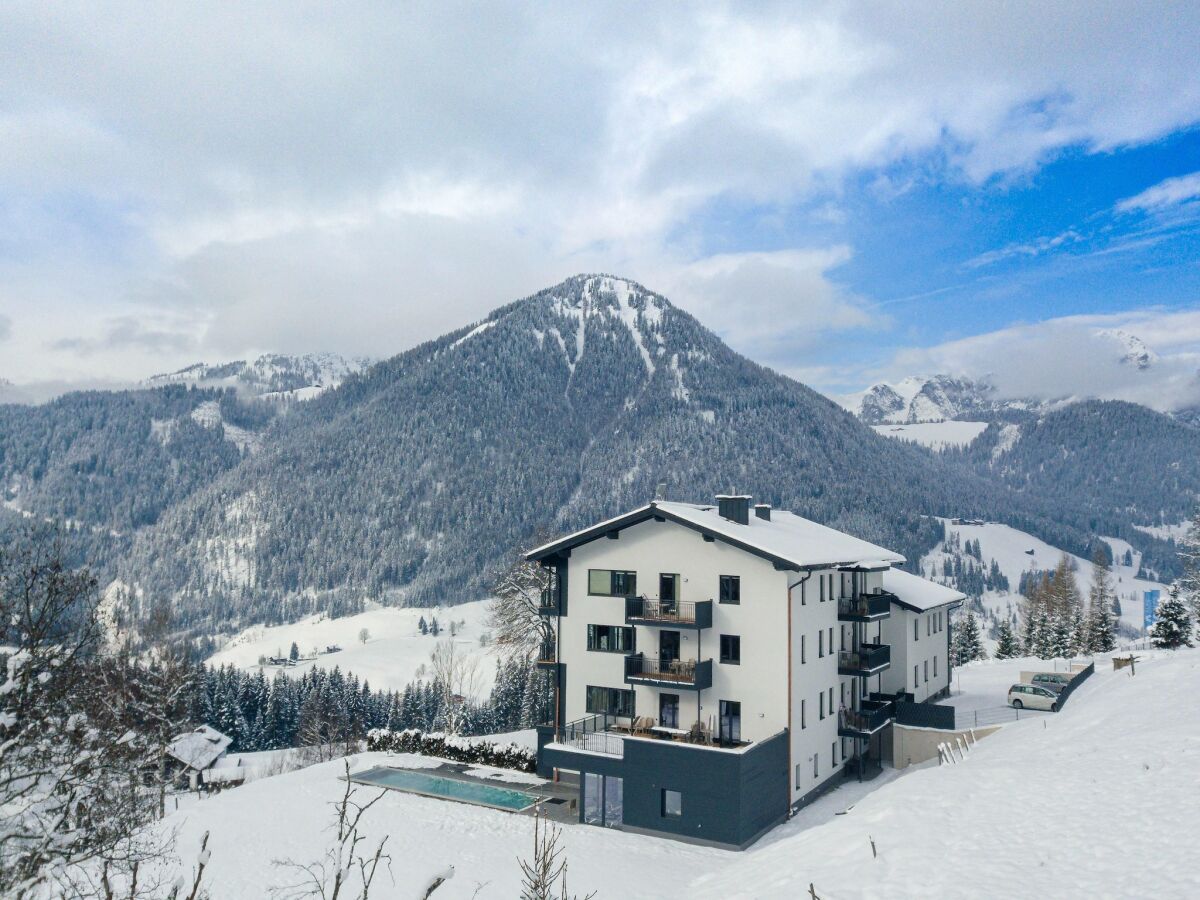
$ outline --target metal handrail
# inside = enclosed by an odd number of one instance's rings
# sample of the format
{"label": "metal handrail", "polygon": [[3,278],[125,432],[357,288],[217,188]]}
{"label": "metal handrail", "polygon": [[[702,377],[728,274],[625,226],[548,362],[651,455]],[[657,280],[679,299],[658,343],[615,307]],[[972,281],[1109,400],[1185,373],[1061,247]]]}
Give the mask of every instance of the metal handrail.
{"label": "metal handrail", "polygon": [[630,606],[630,613],[632,617],[650,620],[692,624],[696,623],[696,603],[692,601],[668,601],[645,598],[629,598]]}

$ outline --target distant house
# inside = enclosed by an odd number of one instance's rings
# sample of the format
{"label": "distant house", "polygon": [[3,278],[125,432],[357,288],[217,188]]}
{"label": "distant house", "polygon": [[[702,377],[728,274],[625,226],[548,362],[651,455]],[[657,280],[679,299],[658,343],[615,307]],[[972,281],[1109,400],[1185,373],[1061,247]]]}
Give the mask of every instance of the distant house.
{"label": "distant house", "polygon": [[326,645],[325,652],[326,654],[340,652],[343,649],[338,645],[337,644]]}
{"label": "distant house", "polygon": [[202,725],[194,730],[177,736],[167,747],[167,754],[172,762],[169,769],[170,781],[181,783],[186,779],[188,787],[195,789],[206,782],[205,776],[226,753],[232,742],[232,738],[206,725]]}

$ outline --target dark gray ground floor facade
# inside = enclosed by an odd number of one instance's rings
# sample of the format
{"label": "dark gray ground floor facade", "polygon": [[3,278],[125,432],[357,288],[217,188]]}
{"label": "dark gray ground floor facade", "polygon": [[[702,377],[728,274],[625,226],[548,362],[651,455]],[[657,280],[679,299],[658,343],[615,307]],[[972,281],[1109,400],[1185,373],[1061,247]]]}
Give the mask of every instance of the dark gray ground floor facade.
{"label": "dark gray ground floor facade", "polygon": [[787,817],[789,792],[787,749],[787,730],[741,751],[730,751],[660,740],[624,739],[622,756],[585,752],[550,744],[552,735],[539,735],[539,774],[549,778],[555,771],[577,773],[580,785],[580,821],[660,835],[733,849],[742,849]]}

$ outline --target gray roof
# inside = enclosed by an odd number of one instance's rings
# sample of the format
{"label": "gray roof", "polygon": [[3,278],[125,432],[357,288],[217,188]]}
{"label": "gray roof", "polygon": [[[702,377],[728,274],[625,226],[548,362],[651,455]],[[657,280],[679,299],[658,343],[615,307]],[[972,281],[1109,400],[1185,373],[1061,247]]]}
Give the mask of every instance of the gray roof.
{"label": "gray roof", "polygon": [[526,556],[533,560],[544,559],[650,518],[672,521],[770,560],[779,568],[803,570],[837,565],[898,564],[906,561],[902,555],[786,511],[774,510],[769,521],[752,515],[745,525],[721,517],[715,505],[693,504],[656,500],[629,512],[566,536],[535,549]]}
{"label": "gray roof", "polygon": [[203,771],[213,764],[228,749],[233,739],[208,726],[201,726],[193,731],[177,736],[167,747],[168,755],[198,771]]}

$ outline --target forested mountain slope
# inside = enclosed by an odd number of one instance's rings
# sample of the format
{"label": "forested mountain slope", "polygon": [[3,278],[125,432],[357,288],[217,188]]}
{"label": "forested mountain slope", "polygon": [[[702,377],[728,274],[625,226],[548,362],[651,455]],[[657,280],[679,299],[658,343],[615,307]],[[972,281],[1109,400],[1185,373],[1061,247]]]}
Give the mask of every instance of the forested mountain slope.
{"label": "forested mountain slope", "polygon": [[945,451],[947,459],[964,461],[979,475],[993,478],[1023,495],[1034,497],[1068,509],[1083,501],[1091,515],[1087,525],[1096,534],[1134,540],[1146,551],[1145,565],[1160,573],[1171,574],[1177,566],[1174,546],[1162,541],[1147,541],[1132,525],[1168,525],[1184,521],[1193,514],[1200,499],[1200,432],[1191,426],[1137,404],[1096,400],[1082,401],[1015,424],[993,424],[966,448]]}
{"label": "forested mountain slope", "polygon": [[356,375],[275,423],[263,450],[175,508],[139,537],[122,570],[122,580],[147,590],[146,597],[173,596],[183,621],[234,623],[248,616],[280,621],[316,609],[351,610],[362,596],[420,604],[478,599],[498,567],[542,529],[570,529],[648,500],[662,481],[670,498],[701,499],[731,487],[917,557],[942,536],[922,514],[1000,516],[1062,544],[1082,548],[1090,537],[1069,515],[1056,521],[1035,497],[1010,503],[1008,490],[922,450],[878,436],[834,403],[804,386],[738,356],[689,315],[636,284],[602,276],[581,276],[497,310],[483,322],[432,341]]}

